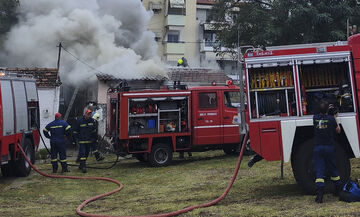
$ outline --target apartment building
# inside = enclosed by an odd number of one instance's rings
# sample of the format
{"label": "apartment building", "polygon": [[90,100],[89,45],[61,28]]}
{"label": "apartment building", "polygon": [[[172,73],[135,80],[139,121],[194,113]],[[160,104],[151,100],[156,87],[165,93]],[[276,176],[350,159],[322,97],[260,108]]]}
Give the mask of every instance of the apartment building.
{"label": "apartment building", "polygon": [[158,55],[167,63],[172,66],[176,65],[178,59],[184,57],[188,60],[189,66],[193,68],[200,67],[215,67],[218,65],[228,74],[232,74],[237,73],[237,62],[235,58],[230,55],[216,56],[213,47],[215,40],[215,31],[212,27],[211,22],[207,22],[210,12],[212,6],[216,0],[142,0],[143,4],[147,10],[152,10],[154,14],[149,24],[149,29],[155,33],[155,38],[158,43]]}

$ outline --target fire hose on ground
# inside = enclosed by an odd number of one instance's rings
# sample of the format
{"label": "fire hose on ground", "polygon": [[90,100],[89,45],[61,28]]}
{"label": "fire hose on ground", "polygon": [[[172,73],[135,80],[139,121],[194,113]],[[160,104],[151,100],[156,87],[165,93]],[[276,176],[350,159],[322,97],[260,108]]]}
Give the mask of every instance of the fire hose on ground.
{"label": "fire hose on ground", "polygon": [[[18,147],[28,163],[36,172],[43,176],[51,178],[77,179],[88,180],[100,180],[110,182],[118,185],[118,188],[109,192],[94,196],[86,200],[79,205],[76,210],[76,213],[81,216],[88,217],[116,217],[114,216],[105,215],[97,214],[93,214],[87,213],[82,210],[86,205],[94,201],[105,197],[113,194],[119,191],[123,188],[123,184],[116,180],[110,178],[98,177],[81,177],[62,175],[52,175],[42,172],[33,165],[27,157],[25,153],[20,144],[18,144]],[[199,208],[208,207],[212,206],[216,204],[226,197],[232,186],[237,176],[241,163],[243,155],[245,144],[248,138],[248,134],[247,132],[242,142],[241,150],[238,159],[233,175],[227,187],[221,196],[209,202],[197,205],[191,206],[175,211],[167,213],[150,215],[142,216],[130,216],[133,217],[167,217],[179,215]],[[124,215],[120,217],[125,217]]]}

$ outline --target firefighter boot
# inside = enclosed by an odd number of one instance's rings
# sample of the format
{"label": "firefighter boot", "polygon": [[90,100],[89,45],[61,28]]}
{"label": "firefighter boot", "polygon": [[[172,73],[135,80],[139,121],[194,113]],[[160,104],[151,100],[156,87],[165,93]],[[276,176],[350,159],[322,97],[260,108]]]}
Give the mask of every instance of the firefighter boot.
{"label": "firefighter boot", "polygon": [[180,159],[184,159],[184,152],[182,151],[180,152],[179,153],[179,157]]}
{"label": "firefighter boot", "polygon": [[259,155],[257,154],[253,156],[248,163],[248,167],[250,168],[256,163],[262,160],[263,158]]}
{"label": "firefighter boot", "polygon": [[99,161],[104,160],[104,156],[101,155],[100,152],[95,152],[94,154],[97,161]]}
{"label": "firefighter boot", "polygon": [[58,167],[57,161],[56,163],[52,163],[52,165],[53,173],[57,173]]}
{"label": "firefighter boot", "polygon": [[317,189],[316,194],[317,194],[315,200],[315,202],[319,203],[323,203],[323,197],[324,191],[324,187],[321,187]]}
{"label": "firefighter boot", "polygon": [[64,163],[61,163],[62,169],[62,173],[66,172],[70,172],[70,170],[69,170],[66,162],[62,162]]}
{"label": "firefighter boot", "polygon": [[80,165],[79,170],[80,168],[83,173],[84,173],[88,172],[86,170],[86,161],[85,160],[81,160],[80,163]]}

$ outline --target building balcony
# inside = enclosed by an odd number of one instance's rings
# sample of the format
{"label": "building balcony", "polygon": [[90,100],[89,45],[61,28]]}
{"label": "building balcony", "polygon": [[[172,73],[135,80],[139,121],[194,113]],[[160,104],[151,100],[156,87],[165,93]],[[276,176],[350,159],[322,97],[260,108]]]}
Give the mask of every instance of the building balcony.
{"label": "building balcony", "polygon": [[166,18],[166,26],[185,26],[185,16],[183,15],[171,15],[169,14]]}
{"label": "building balcony", "polygon": [[212,47],[216,47],[220,44],[217,42],[211,41],[207,41],[203,40],[200,44],[201,44],[200,48],[200,52],[214,52],[214,48]]}
{"label": "building balcony", "polygon": [[184,55],[185,51],[185,43],[180,43],[182,42],[176,43],[167,42],[165,45],[165,53],[168,54],[173,54]]}

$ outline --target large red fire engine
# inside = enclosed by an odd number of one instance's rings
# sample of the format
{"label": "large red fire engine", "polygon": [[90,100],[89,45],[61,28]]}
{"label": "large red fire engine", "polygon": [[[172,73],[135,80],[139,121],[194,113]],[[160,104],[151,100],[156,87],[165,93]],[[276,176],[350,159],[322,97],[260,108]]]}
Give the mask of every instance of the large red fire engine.
{"label": "large red fire engine", "polygon": [[33,164],[35,161],[35,151],[38,147],[40,139],[37,129],[39,124],[39,103],[37,90],[35,81],[34,79],[8,75],[5,70],[0,70],[0,143],[0,155],[1,171],[3,176],[11,176],[15,175],[20,176],[27,176],[32,169],[18,149],[17,144],[21,144],[27,156]]}
{"label": "large red fire engine", "polygon": [[251,141],[251,148],[265,159],[269,161],[283,160],[285,162],[291,161],[295,179],[304,190],[310,192],[314,191],[314,176],[312,170],[313,126],[312,116],[316,111],[319,100],[326,100],[340,110],[337,119],[342,128],[342,133],[336,138],[337,144],[337,162],[342,180],[348,179],[350,174],[350,165],[349,158],[360,157],[359,144],[359,119],[360,51],[360,35],[354,35],[346,42],[270,47],[265,51],[249,52],[245,54],[244,59],[246,71],[247,118]]}
{"label": "large red fire engine", "polygon": [[202,151],[212,149],[223,149],[225,153],[231,154],[236,151],[241,139],[237,122],[239,101],[239,87],[231,84],[227,86],[207,86],[187,88],[181,85],[174,85],[175,88],[170,89],[134,91],[123,90],[117,91],[110,91],[108,95],[108,108],[107,123],[108,134],[113,138],[116,148],[124,152],[133,154],[139,161],[149,161],[152,166],[166,166],[172,159],[173,152],[194,151]]}

